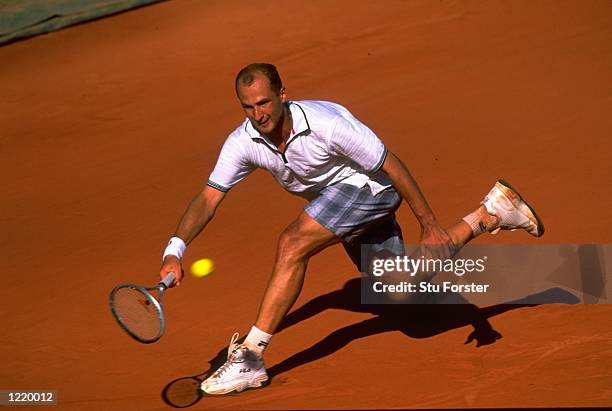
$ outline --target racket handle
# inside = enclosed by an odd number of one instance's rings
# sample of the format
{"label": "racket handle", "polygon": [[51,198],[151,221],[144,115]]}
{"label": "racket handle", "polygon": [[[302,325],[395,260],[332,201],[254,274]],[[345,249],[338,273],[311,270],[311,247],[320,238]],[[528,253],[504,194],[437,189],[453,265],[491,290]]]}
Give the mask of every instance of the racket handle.
{"label": "racket handle", "polygon": [[168,288],[175,282],[176,278],[176,276],[174,272],[169,272],[163,279],[161,282],[166,288]]}

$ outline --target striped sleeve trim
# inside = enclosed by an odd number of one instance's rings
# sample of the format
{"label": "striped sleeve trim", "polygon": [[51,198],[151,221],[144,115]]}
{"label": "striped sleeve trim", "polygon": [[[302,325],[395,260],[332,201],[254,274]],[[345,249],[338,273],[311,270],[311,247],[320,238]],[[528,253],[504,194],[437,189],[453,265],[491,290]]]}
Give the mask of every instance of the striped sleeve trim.
{"label": "striped sleeve trim", "polygon": [[384,151],[381,157],[373,169],[372,172],[376,172],[380,170],[382,167],[388,155],[388,149],[385,147]]}
{"label": "striped sleeve trim", "polygon": [[225,193],[229,191],[231,187],[225,187],[219,184],[212,181],[213,180],[208,180],[207,185],[213,188]]}

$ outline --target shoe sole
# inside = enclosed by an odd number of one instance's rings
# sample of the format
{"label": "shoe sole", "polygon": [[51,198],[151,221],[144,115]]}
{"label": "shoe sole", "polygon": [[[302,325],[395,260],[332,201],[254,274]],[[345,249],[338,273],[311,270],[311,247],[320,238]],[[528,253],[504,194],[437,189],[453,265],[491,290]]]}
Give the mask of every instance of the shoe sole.
{"label": "shoe sole", "polygon": [[208,392],[201,388],[203,387],[199,388],[201,392],[207,395],[216,396],[230,394],[234,392],[238,393],[246,390],[252,388],[259,388],[266,385],[269,381],[269,376],[265,375],[245,384],[239,384],[235,386],[230,387],[224,390],[215,392]]}
{"label": "shoe sole", "polygon": [[517,199],[521,201],[527,208],[531,215],[532,216],[527,216],[530,220],[535,221],[537,226],[537,234],[533,235],[536,237],[540,237],[544,234],[545,230],[543,223],[533,208],[527,203],[516,189],[509,183],[503,179],[499,179],[496,183],[500,189],[511,201]]}

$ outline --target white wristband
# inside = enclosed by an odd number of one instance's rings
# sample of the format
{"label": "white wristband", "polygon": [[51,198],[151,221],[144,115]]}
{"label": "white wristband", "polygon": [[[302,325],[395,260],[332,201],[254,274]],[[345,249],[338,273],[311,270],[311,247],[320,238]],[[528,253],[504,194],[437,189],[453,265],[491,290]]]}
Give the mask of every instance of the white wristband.
{"label": "white wristband", "polygon": [[180,260],[181,260],[186,249],[186,244],[181,238],[177,237],[172,237],[169,241],[167,246],[164,251],[162,259],[165,259],[167,255],[172,255],[176,256]]}

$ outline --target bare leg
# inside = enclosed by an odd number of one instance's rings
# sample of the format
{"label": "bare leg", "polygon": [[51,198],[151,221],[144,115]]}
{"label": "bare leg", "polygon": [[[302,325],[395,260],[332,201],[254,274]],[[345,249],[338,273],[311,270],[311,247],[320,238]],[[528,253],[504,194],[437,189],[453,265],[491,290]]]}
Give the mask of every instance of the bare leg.
{"label": "bare leg", "polygon": [[269,334],[273,334],[282,320],[295,302],[301,291],[309,258],[330,245],[340,242],[338,237],[314,220],[303,211],[299,217],[284,230],[279,239],[277,253],[271,277],[261,303],[255,326]]}
{"label": "bare leg", "polygon": [[[458,250],[464,245],[474,238],[475,238],[474,234],[470,226],[463,220],[462,220],[456,224],[449,229],[447,231],[453,242]],[[481,213],[480,214],[485,221],[492,222],[496,221],[497,217],[488,214],[483,204],[475,212]]]}
{"label": "bare leg", "polygon": [[[284,230],[279,239],[276,259],[274,264],[272,273],[261,303],[255,326],[266,333],[273,334],[283,319],[295,302],[301,291],[309,258],[327,247],[341,241],[334,234],[314,220],[303,211],[299,217]],[[449,235],[456,246],[456,251],[473,238],[473,231],[467,223],[461,221],[448,230]]]}
{"label": "bare leg", "polygon": [[455,245],[460,247],[464,245],[472,239],[474,238],[472,230],[468,224],[462,220],[453,226],[449,229],[447,231],[452,240]]}
{"label": "bare leg", "polygon": [[[412,260],[416,260],[422,257],[431,258],[450,258],[460,251],[463,246],[476,237],[470,225],[465,220],[461,220],[457,223],[446,230],[452,241],[454,246],[449,248],[445,245],[428,244],[429,250],[418,248],[408,257]],[[403,271],[386,271],[384,276],[379,278],[384,284],[393,285],[401,284],[404,281],[408,280],[414,283],[431,280],[435,273],[425,271],[414,274],[411,274],[415,277],[406,277],[407,274]],[[481,205],[471,215],[477,216],[488,224],[495,222],[497,218],[488,214],[485,207]],[[386,297],[395,302],[400,303],[408,301],[408,296],[398,293],[389,293]],[[394,258],[394,255],[388,255],[384,253],[378,257],[383,259],[388,258]],[[372,265],[368,268],[372,271]]]}

